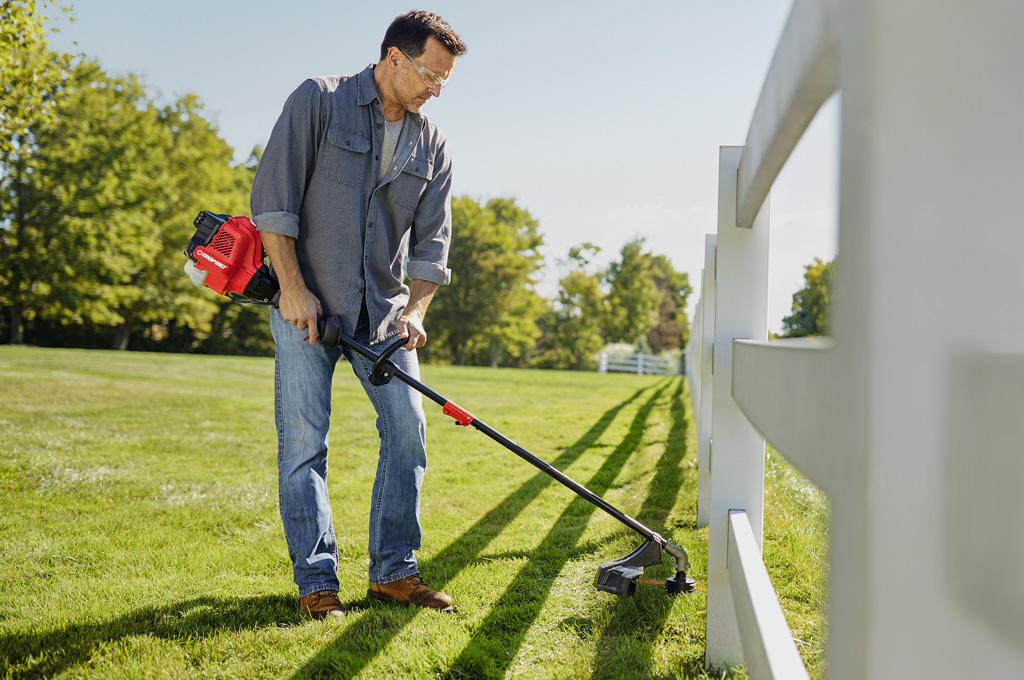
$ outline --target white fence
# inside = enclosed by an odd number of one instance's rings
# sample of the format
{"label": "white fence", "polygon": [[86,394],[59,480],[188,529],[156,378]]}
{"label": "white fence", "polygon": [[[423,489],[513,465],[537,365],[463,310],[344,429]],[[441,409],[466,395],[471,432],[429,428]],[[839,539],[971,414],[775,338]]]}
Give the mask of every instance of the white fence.
{"label": "white fence", "polygon": [[[1011,0],[796,0],[780,40],[743,146],[721,148],[718,234],[708,236],[688,368],[697,429],[699,492],[698,523],[709,525],[706,664],[717,669],[745,662],[752,677],[797,678],[805,675],[761,560],[765,438],[830,496],[832,509],[827,664],[830,678],[927,678],[1020,677],[1024,666],[1024,537],[1019,502],[1024,486],[1024,230],[1019,202],[1024,156],[1023,3]],[[766,342],[769,191],[779,171],[821,104],[841,90],[839,250],[831,339]]]}
{"label": "white fence", "polygon": [[640,375],[645,374],[680,375],[680,360],[676,358],[662,357],[644,353],[632,353],[628,354],[618,353],[601,352],[599,356],[599,365],[598,369],[600,373],[613,372],[628,372]]}

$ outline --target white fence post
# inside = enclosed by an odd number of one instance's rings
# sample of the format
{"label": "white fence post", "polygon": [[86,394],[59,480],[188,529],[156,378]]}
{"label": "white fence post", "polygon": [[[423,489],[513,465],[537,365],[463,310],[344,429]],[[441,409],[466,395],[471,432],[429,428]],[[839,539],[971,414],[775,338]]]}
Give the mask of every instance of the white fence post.
{"label": "white fence post", "polygon": [[[1021,162],[1024,157],[1024,94],[1019,71],[1024,59],[1024,3],[1003,0],[941,1],[847,0],[842,4],[840,54],[842,102],[839,262],[837,268],[836,349],[842,351],[846,391],[861,434],[852,443],[866,478],[850,511],[861,514],[849,532],[833,531],[832,540],[856,540],[857,531],[867,542],[856,569],[866,577],[859,583],[833,583],[833,611],[852,622],[859,648],[830,650],[829,667],[838,678],[854,677],[842,664],[862,654],[862,678],[1019,677],[1024,663],[1024,533],[1019,524],[1022,481],[1020,477],[1022,403],[1002,411],[995,429],[976,429],[978,410],[954,411],[965,399],[994,415],[1004,408],[996,379],[964,381],[957,367],[967,358],[993,367],[991,375],[1020,375],[1020,361],[1024,348],[1024,314],[1022,310],[1024,233],[1020,198]],[[1016,481],[1010,486],[991,486],[957,510],[951,503],[978,475],[990,474],[993,465]],[[1013,521],[957,523],[950,520],[964,513]],[[985,602],[1018,603],[1010,622]],[[977,568],[1002,561],[1008,562],[998,578]],[[969,553],[962,548],[981,536],[988,549]],[[845,631],[849,623],[837,621],[828,631]],[[973,435],[961,439],[961,427]]]}
{"label": "white fence post", "polygon": [[700,334],[697,340],[700,347],[700,365],[694,370],[699,370],[700,378],[697,382],[699,386],[699,394],[691,395],[691,400],[699,404],[699,416],[696,420],[697,438],[698,493],[697,510],[697,527],[708,526],[710,513],[710,464],[712,441],[712,413],[713,365],[716,297],[715,290],[716,250],[717,236],[709,233],[705,240],[705,267],[702,274],[702,280]]}
{"label": "white fence post", "polygon": [[[1019,499],[1024,488],[1024,317],[1019,296],[1024,287],[1019,187],[1024,146],[1024,89],[1020,85],[1024,3],[1001,0],[796,0],[751,122],[745,149],[722,149],[716,283],[705,287],[701,310],[704,336],[712,329],[713,345],[701,344],[700,392],[711,383],[710,516],[706,663],[717,668],[743,661],[732,604],[738,603],[751,677],[780,677],[768,655],[783,648],[785,635],[756,567],[762,526],[763,453],[749,430],[752,422],[804,473],[829,493],[831,505],[828,670],[830,679],[1016,677],[1024,664],[1024,532],[1020,528]],[[752,256],[767,240],[767,190],[819,106],[837,87],[842,90],[839,259],[831,341],[764,342],[755,312],[765,287],[760,257]],[[741,575],[722,553],[727,533],[720,527],[731,510],[745,537],[732,550],[748,575]],[[706,402],[701,402],[698,440],[703,443]],[[709,321],[707,293],[714,289],[715,317]],[[738,589],[722,581],[728,572]]]}
{"label": "white fence post", "polygon": [[716,247],[713,385],[711,426],[713,443],[711,460],[709,526],[706,649],[705,663],[710,668],[720,669],[742,663],[743,657],[727,567],[729,510],[745,510],[757,545],[761,546],[763,518],[764,438],[747,420],[732,396],[732,341],[737,338],[765,340],[767,333],[768,201],[761,209],[751,229],[736,226],[737,175],[743,147],[722,147],[720,152],[719,197],[719,223]]}

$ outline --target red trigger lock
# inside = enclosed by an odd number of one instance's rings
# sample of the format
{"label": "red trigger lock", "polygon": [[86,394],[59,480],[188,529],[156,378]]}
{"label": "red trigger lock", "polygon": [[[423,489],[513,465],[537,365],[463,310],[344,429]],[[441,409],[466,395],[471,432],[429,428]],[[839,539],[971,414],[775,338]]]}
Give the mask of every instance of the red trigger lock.
{"label": "red trigger lock", "polygon": [[471,424],[475,417],[467,411],[451,401],[447,401],[443,407],[443,413],[448,416],[453,417],[459,426],[467,426]]}

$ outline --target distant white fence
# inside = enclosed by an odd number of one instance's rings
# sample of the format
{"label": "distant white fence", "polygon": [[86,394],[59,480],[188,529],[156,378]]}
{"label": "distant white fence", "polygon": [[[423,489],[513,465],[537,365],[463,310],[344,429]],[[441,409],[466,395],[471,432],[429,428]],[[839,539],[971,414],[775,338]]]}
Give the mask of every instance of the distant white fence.
{"label": "distant white fence", "polygon": [[677,375],[681,374],[680,365],[680,359],[676,358],[664,357],[643,353],[629,353],[631,354],[602,352],[599,356],[599,365],[598,369],[600,373],[613,372],[629,372],[639,375],[646,374]]}
{"label": "distant white fence", "polygon": [[[807,677],[761,560],[765,438],[831,498],[827,674],[832,678],[922,678],[1021,677],[1024,661],[1024,538],[1019,499],[1024,493],[1024,289],[1024,227],[1019,197],[1024,155],[1024,92],[1019,69],[1024,60],[1024,2],[1009,0],[795,0],[770,67],[743,146],[720,149],[718,234],[708,236],[688,370],[697,432],[698,524],[708,525],[706,666],[719,669],[745,663],[752,678]],[[821,104],[841,90],[839,243],[832,339],[767,342],[768,196],[773,182]]]}

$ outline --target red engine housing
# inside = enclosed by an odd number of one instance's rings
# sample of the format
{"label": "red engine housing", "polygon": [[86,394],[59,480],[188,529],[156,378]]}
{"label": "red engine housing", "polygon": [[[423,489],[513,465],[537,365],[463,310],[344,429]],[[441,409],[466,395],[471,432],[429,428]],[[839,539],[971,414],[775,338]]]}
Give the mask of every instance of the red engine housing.
{"label": "red engine housing", "polygon": [[264,255],[260,234],[249,217],[220,215],[204,211],[195,219],[196,232],[184,252],[194,264],[196,269],[207,272],[202,284],[220,294],[268,303],[276,302],[278,286],[269,269],[263,262]]}
{"label": "red engine housing", "polygon": [[209,245],[196,247],[193,254],[197,269],[210,271],[205,282],[208,287],[221,294],[232,292],[243,294],[248,283],[263,264],[262,259],[262,245],[259,233],[249,218],[236,216],[224,223]]}

